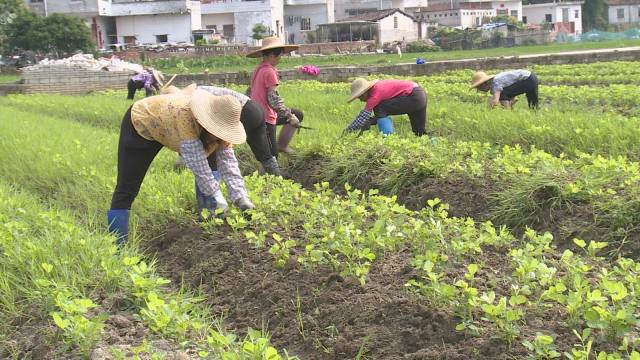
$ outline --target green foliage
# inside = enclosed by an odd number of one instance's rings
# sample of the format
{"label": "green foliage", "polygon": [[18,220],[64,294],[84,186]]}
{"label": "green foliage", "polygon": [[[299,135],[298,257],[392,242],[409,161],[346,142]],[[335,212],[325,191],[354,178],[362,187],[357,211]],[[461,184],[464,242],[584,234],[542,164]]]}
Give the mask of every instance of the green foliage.
{"label": "green foliage", "polygon": [[607,5],[605,0],[585,0],[585,1],[582,7],[582,24],[585,30],[600,29],[602,30],[607,29],[608,25],[607,10]]}
{"label": "green foliage", "polygon": [[9,36],[8,44],[11,49],[19,49],[30,50],[43,53],[54,53],[60,56],[68,55],[76,51],[90,51],[93,47],[89,29],[82,18],[56,13],[44,18],[39,17],[30,12],[17,15],[7,29]]}
{"label": "green foliage", "polygon": [[252,38],[256,40],[260,40],[266,37],[271,35],[271,30],[266,26],[262,23],[256,23],[252,28]]}
{"label": "green foliage", "polygon": [[407,43],[406,48],[406,52],[411,53],[417,53],[434,52],[441,51],[440,47],[431,44],[425,41],[419,40],[417,41]]}

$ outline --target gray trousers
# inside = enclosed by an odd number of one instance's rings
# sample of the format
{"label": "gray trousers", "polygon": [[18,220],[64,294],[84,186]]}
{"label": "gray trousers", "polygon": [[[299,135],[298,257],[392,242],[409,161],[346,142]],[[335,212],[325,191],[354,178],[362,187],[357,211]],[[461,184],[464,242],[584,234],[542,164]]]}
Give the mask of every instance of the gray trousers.
{"label": "gray trousers", "polygon": [[383,101],[374,108],[375,118],[383,118],[389,115],[398,115],[407,114],[410,119],[412,130],[416,136],[421,136],[426,133],[427,107],[427,96],[425,91],[420,87],[414,87],[411,95],[399,96]]}

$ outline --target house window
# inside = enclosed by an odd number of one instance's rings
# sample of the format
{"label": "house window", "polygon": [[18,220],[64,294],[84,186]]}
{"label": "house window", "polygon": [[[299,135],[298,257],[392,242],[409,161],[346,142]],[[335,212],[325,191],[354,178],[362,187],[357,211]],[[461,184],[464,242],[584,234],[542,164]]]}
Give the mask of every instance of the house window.
{"label": "house window", "polygon": [[233,38],[234,36],[234,25],[232,24],[228,24],[230,25],[223,25],[223,36],[229,38]]}
{"label": "house window", "polygon": [[156,35],[156,43],[164,43],[168,42],[168,36],[167,34],[163,34],[161,35]]}
{"label": "house window", "polygon": [[217,25],[206,25],[206,29],[210,30],[214,30],[217,34]]}
{"label": "house window", "polygon": [[136,42],[136,37],[134,36],[124,36],[124,43],[127,44],[135,44]]}
{"label": "house window", "polygon": [[563,8],[562,11],[562,22],[568,22],[569,20],[569,9],[567,8]]}
{"label": "house window", "polygon": [[394,16],[394,29],[397,29],[398,27],[398,17],[396,16]]}
{"label": "house window", "polygon": [[525,24],[527,24],[527,17],[525,16],[522,17],[522,22]]}
{"label": "house window", "polygon": [[550,23],[554,22],[552,20],[552,15],[550,14],[545,14],[545,22]]}
{"label": "house window", "polygon": [[307,17],[303,17],[302,19],[301,17],[301,30],[311,30],[311,19]]}
{"label": "house window", "polygon": [[497,14],[498,16],[503,15],[508,15],[508,10],[506,9],[497,9]]}
{"label": "house window", "polygon": [[579,10],[574,10],[574,17],[575,19],[579,19]]}
{"label": "house window", "polygon": [[617,19],[624,19],[625,17],[624,12],[624,8],[618,8],[617,11]]}
{"label": "house window", "polygon": [[44,1],[42,0],[30,0],[30,3],[41,3]]}
{"label": "house window", "polygon": [[511,10],[510,13],[511,16],[517,18],[518,16],[518,11],[516,10]]}

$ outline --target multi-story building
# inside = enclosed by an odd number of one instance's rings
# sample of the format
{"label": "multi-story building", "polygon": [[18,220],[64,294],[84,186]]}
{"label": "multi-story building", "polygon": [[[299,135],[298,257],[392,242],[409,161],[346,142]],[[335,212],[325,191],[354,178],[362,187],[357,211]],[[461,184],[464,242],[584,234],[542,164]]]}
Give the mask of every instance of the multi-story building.
{"label": "multi-story building", "polygon": [[541,24],[545,23],[550,25],[554,30],[566,32],[574,35],[582,33],[582,7],[583,1],[570,0],[566,1],[558,0],[531,0],[529,5],[523,5],[523,22],[526,24]]}
{"label": "multi-story building", "polygon": [[441,25],[462,28],[470,28],[477,27],[489,21],[490,18],[497,16],[510,16],[520,20],[522,19],[522,4],[521,0],[492,1],[480,0],[431,0],[426,8],[421,8],[415,15],[422,20],[437,23]]}
{"label": "multi-story building", "polygon": [[609,23],[618,25],[631,24],[640,22],[640,0],[607,0],[608,10],[607,9]]}
{"label": "multi-story building", "polygon": [[191,31],[201,29],[200,2],[187,0],[144,1],[123,0],[26,0],[27,5],[37,14],[44,16],[55,13],[60,13],[77,16],[84,19],[91,30],[93,38],[99,48],[103,48],[110,44],[138,44],[180,42],[188,42],[192,40]]}
{"label": "multi-story building", "polygon": [[126,44],[175,43],[193,41],[193,31],[212,30],[221,35],[224,40],[231,43],[254,43],[252,29],[257,24],[263,24],[271,34],[282,38],[291,43],[303,42],[301,33],[307,30],[313,30],[317,24],[334,22],[334,13],[333,0],[204,0],[200,1],[184,0],[25,0],[28,6],[43,17],[53,13],[61,13],[78,16],[85,19],[99,48],[116,43]]}

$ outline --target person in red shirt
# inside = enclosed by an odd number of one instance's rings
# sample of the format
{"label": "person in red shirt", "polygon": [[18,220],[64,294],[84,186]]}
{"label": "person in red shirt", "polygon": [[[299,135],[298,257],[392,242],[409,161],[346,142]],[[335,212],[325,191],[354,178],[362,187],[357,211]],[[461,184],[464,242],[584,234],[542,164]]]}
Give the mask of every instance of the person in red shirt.
{"label": "person in red shirt", "polygon": [[425,90],[416,83],[411,81],[390,79],[377,81],[379,80],[368,81],[362,78],[358,78],[353,81],[351,88],[351,95],[347,102],[351,102],[357,98],[366,103],[365,107],[344,131],[368,130],[371,125],[376,123],[378,119],[386,118],[390,115],[396,115],[407,114],[410,119],[412,130],[416,136],[423,136],[426,132],[425,128],[426,122],[427,96]]}
{"label": "person in red shirt", "polygon": [[[279,151],[289,154],[294,152],[289,146],[297,128],[303,119],[303,111],[287,107],[277,91],[279,80],[276,67],[282,55],[297,49],[298,45],[285,45],[278,37],[267,37],[262,40],[262,47],[248,54],[247,57],[261,57],[262,61],[253,72],[250,86],[246,94],[261,106],[264,111],[268,137],[270,142],[272,156],[277,156]],[[283,125],[278,138],[276,143],[276,125]]]}

